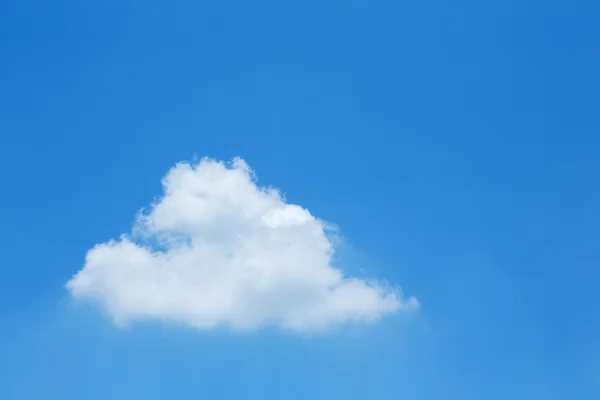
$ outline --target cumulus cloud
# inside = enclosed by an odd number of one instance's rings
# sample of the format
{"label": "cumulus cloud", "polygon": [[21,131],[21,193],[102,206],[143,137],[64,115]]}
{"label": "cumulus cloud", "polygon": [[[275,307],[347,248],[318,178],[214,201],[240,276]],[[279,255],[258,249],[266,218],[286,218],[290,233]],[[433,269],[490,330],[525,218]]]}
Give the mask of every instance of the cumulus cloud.
{"label": "cumulus cloud", "polygon": [[399,289],[388,285],[346,276],[332,262],[334,247],[327,225],[301,206],[287,203],[277,190],[258,186],[253,172],[244,160],[238,158],[227,164],[206,158],[197,163],[180,163],[173,167],[163,179],[163,196],[148,209],[139,213],[131,234],[97,245],[88,251],[83,268],[67,283],[67,289],[75,299],[94,303],[101,306],[117,324],[126,324],[140,320],[165,320],[205,330],[225,325],[234,330],[252,330],[265,326],[273,326],[296,331],[314,331],[349,322],[373,322],[386,314],[419,307],[415,298],[403,299]]}

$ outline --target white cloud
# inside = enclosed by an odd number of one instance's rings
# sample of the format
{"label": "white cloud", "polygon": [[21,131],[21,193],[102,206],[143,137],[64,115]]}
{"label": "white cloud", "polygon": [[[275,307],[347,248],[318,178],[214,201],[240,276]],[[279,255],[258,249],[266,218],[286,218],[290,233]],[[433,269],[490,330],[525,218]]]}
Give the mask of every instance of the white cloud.
{"label": "white cloud", "polygon": [[84,266],[66,285],[74,299],[93,302],[102,306],[117,324],[127,324],[137,320],[152,319],[165,320],[204,329],[225,325],[235,330],[251,330],[270,325],[297,331],[322,330],[340,323],[376,321],[385,314],[418,307],[417,299],[402,300],[400,290],[381,284],[344,276],[341,270],[331,265],[334,248],[325,223],[298,205],[287,204],[276,189],[258,187],[253,173],[243,159],[238,158],[229,163],[205,159],[195,164],[181,163],[172,168],[163,180],[164,195],[146,212],[140,213],[131,235],[97,245],[87,253]]}

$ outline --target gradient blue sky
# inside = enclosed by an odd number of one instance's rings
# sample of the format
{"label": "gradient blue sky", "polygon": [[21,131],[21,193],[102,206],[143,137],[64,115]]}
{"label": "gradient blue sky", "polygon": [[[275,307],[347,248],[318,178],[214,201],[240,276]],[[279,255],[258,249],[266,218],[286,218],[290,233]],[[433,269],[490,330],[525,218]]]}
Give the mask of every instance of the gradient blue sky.
{"label": "gradient blue sky", "polygon": [[[600,217],[600,77],[600,8],[596,2],[541,1],[463,2],[437,1],[170,1],[7,1],[0,3],[0,255],[0,398],[5,399],[388,399],[600,399],[599,229]],[[221,330],[204,333],[149,323],[123,330],[114,327],[98,310],[73,305],[63,285],[81,268],[87,249],[129,230],[136,212],[161,193],[160,179],[176,163],[196,155],[227,159],[241,155],[256,170],[261,183],[281,188],[289,200],[338,225],[351,247],[342,257],[349,273],[364,269],[369,276],[399,284],[423,305],[418,315],[411,318],[389,316],[376,325],[342,327],[327,335],[309,336],[269,331],[240,335]]]}

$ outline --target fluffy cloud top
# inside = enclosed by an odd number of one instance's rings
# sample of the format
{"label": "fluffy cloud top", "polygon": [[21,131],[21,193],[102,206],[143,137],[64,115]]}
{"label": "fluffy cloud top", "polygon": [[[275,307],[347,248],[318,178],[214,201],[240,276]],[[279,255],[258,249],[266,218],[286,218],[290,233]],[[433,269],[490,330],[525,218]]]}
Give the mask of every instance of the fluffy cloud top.
{"label": "fluffy cloud top", "polygon": [[140,213],[133,230],[132,238],[124,235],[119,239],[96,245],[87,254],[83,268],[67,283],[67,288],[75,299],[97,303],[105,309],[118,325],[142,319],[160,319],[204,329],[225,325],[236,330],[251,330],[268,325],[299,331],[322,330],[339,323],[375,321],[385,314],[419,306],[414,298],[403,300],[398,289],[342,275],[342,271],[332,265],[334,246],[327,233],[325,224],[300,206],[286,203],[276,189],[258,187],[253,173],[243,159],[236,158],[230,164],[203,158],[198,164],[181,163],[172,168],[163,180],[164,196],[146,212]]}

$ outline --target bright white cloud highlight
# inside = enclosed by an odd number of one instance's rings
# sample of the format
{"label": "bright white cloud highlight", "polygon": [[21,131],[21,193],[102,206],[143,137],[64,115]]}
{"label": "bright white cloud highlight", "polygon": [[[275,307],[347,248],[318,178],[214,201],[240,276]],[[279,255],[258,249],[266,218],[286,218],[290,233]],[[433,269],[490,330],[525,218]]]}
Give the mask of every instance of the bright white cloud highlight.
{"label": "bright white cloud highlight", "polygon": [[74,299],[98,303],[119,325],[138,320],[159,319],[204,329],[224,325],[236,330],[253,330],[267,325],[298,331],[322,330],[337,324],[352,322],[373,322],[385,314],[419,307],[415,298],[403,300],[399,290],[382,284],[344,276],[341,270],[332,266],[334,247],[323,222],[298,205],[287,204],[276,189],[258,187],[253,173],[243,159],[238,158],[229,163],[205,159],[195,164],[181,163],[172,168],[163,180],[164,195],[146,212],[141,212],[131,235],[97,245],[88,251],[83,268],[66,284]]}

